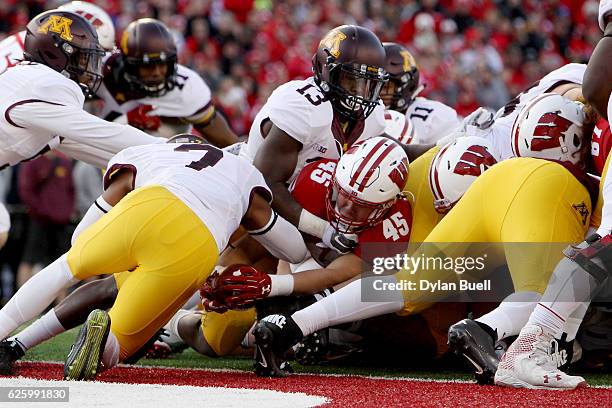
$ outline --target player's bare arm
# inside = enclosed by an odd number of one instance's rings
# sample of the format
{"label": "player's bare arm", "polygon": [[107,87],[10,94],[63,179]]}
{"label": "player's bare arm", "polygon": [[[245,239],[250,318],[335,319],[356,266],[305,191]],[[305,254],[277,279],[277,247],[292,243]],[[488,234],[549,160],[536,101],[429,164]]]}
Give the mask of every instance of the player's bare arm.
{"label": "player's bare arm", "polygon": [[584,76],[583,89],[584,96],[587,102],[594,106],[598,113],[603,117],[608,119],[607,112],[608,99],[612,91],[612,81],[609,80],[612,76],[612,66],[609,64],[612,59],[612,15],[607,15],[607,26],[605,27],[604,36],[598,43],[590,59]]}
{"label": "player's bare arm", "polygon": [[[238,142],[238,139],[236,135],[230,128],[226,120],[222,115],[217,113],[213,105],[204,114],[205,119],[203,122],[195,123],[193,124],[194,128],[200,132],[210,143],[218,147],[225,147]],[[208,112],[211,110],[212,108],[212,112]]]}
{"label": "player's bare arm", "polygon": [[264,141],[254,159],[253,163],[256,168],[261,171],[267,183],[274,195],[273,208],[283,217],[294,225],[298,226],[302,208],[292,197],[287,188],[287,182],[293,173],[297,164],[298,154],[302,147],[301,143],[291,137],[285,132],[274,125],[272,125]]}

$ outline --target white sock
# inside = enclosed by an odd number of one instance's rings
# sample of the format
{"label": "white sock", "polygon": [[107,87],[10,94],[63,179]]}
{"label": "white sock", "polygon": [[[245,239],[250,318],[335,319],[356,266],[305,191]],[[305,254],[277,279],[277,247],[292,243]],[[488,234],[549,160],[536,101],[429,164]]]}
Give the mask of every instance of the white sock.
{"label": "white sock", "polygon": [[94,202],[87,211],[79,223],[76,227],[73,233],[71,240],[72,245],[76,239],[81,233],[98,220],[105,214],[114,207],[106,202],[102,196],[99,196]]}
{"label": "white sock", "polygon": [[357,280],[306,308],[294,313],[292,317],[305,336],[323,328],[394,312],[400,311],[405,304],[401,292],[397,291],[396,300],[380,302],[362,302],[362,285],[373,285],[367,281],[374,279],[392,283],[397,283],[395,276],[385,276],[383,277],[369,278]]}
{"label": "white sock", "polygon": [[22,324],[32,319],[45,310],[59,294],[61,290],[66,288],[79,281],[73,277],[64,254],[59,258],[31,278],[26,282],[0,311],[0,339],[4,339],[13,331]]}
{"label": "white sock", "polygon": [[554,336],[558,336],[562,331],[565,325],[566,320],[550,308],[538,302],[528,321],[528,324],[533,325],[537,325],[545,329]]}
{"label": "white sock", "polygon": [[9,340],[15,339],[23,346],[25,351],[59,334],[65,331],[65,329],[57,318],[54,308],[25,329]]}
{"label": "white sock", "polygon": [[103,351],[103,352],[101,361],[103,365],[103,370],[109,369],[113,367],[118,364],[119,360],[120,352],[120,346],[118,341],[115,335],[110,331]]}
{"label": "white sock", "polygon": [[510,336],[518,335],[521,329],[527,322],[530,316],[541,296],[538,292],[518,292],[510,295],[503,300],[497,308],[475,320],[483,323],[495,330],[499,340],[503,339]]}

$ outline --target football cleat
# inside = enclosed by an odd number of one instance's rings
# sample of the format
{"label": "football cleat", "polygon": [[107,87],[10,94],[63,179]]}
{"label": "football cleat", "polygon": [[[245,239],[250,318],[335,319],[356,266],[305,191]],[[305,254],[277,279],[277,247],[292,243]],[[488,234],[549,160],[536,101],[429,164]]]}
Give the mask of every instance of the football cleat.
{"label": "football cleat", "polygon": [[90,380],[94,379],[98,372],[100,367],[103,350],[110,331],[110,318],[107,312],[102,310],[96,309],[90,313],[86,321],[81,328],[79,333],[68,355],[64,365],[64,380]]}
{"label": "football cleat", "polygon": [[296,344],[294,348],[296,361],[302,365],[316,365],[325,361],[329,350],[329,329],[326,328],[315,332],[306,337]]}
{"label": "football cleat", "polygon": [[517,339],[508,349],[500,361],[494,380],[496,385],[518,388],[568,390],[587,385],[583,377],[569,375],[558,369],[556,362],[550,355],[550,348],[552,336],[537,325],[527,325],[521,331]]}
{"label": "football cleat", "polygon": [[254,368],[257,376],[266,377],[284,377],[288,375],[288,371],[285,367],[285,354],[288,349],[300,340],[303,336],[300,329],[291,317],[277,314],[267,316],[255,325],[253,332],[255,339],[255,359]]}
{"label": "football cleat", "polygon": [[14,370],[14,362],[18,360],[24,356],[25,352],[16,340],[8,341],[10,340],[5,340],[0,343],[0,375],[9,375],[13,374]]}
{"label": "football cleat", "polygon": [[493,380],[499,361],[495,349],[495,339],[475,321],[471,319],[465,319],[449,327],[448,335],[448,343],[450,350],[458,355],[462,355],[475,369],[475,377],[478,384],[493,384]]}

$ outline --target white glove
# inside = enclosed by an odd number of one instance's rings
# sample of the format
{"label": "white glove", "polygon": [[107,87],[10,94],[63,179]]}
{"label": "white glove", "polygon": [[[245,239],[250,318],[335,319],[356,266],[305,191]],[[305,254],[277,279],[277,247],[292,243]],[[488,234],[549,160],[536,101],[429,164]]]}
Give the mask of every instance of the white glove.
{"label": "white glove", "polygon": [[464,119],[460,125],[453,131],[436,142],[436,146],[443,146],[452,143],[459,137],[474,136],[484,137],[489,133],[488,130],[494,123],[494,114],[485,108],[480,107],[466,117]]}

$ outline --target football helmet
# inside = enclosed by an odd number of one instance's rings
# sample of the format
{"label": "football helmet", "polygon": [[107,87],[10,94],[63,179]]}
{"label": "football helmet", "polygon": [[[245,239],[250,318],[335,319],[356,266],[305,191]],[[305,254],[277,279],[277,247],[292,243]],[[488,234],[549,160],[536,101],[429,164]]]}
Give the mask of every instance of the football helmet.
{"label": "football helmet", "polygon": [[375,225],[383,219],[386,213],[393,205],[401,194],[408,177],[408,171],[409,161],[404,149],[394,140],[384,137],[373,137],[359,144],[355,145],[340,158],[332,178],[326,199],[326,204],[329,222],[338,231],[344,233],[353,233],[362,229]]}
{"label": "football helmet", "polygon": [[420,74],[414,58],[407,48],[397,43],[385,42],[383,45],[386,57],[385,62],[385,69],[390,78],[381,91],[381,97],[387,109],[390,109],[405,113],[409,106],[424,87],[419,84]]}
{"label": "football helmet", "polygon": [[457,139],[452,143],[441,148],[432,161],[429,173],[429,184],[434,197],[434,207],[440,214],[445,214],[457,203],[477,177],[497,162],[492,144],[486,139],[474,136],[470,136]]}
{"label": "football helmet", "polygon": [[82,16],[93,26],[97,33],[100,44],[106,51],[112,51],[115,47],[115,30],[113,22],[108,14],[100,7],[94,4],[82,1],[73,1],[57,7],[59,10],[63,10],[73,12]]}
{"label": "football helmet", "polygon": [[579,164],[583,158],[581,153],[585,147],[583,126],[585,122],[586,116],[583,104],[566,98],[561,95],[553,93],[544,93],[535,98],[524,107],[516,118],[512,128],[512,145],[513,153],[518,157],[531,157],[570,162],[574,164]]}
{"label": "football helmet", "polygon": [[385,134],[397,140],[402,143],[407,144],[413,143],[414,144],[418,143],[418,141],[415,137],[415,129],[411,120],[403,113],[392,110],[385,110]]}
{"label": "football helmet", "polygon": [[83,16],[67,11],[51,10],[40,14],[32,19],[26,27],[26,34],[24,44],[24,59],[43,64],[73,80],[80,86],[86,96],[90,96],[96,92],[102,80],[101,65],[104,52],[98,41],[97,34],[93,27]]}
{"label": "football helmet", "polygon": [[362,113],[364,117],[369,116],[379,102],[380,91],[387,78],[384,68],[385,53],[382,44],[376,35],[366,28],[353,25],[344,25],[333,29],[325,35],[312,59],[313,69],[315,79],[320,88],[330,101],[335,110],[347,117]]}
{"label": "football helmet", "polygon": [[[147,96],[160,96],[173,89],[177,85],[175,80],[177,60],[177,51],[175,42],[168,28],[160,21],[149,18],[143,18],[130,23],[123,32],[120,43],[120,49],[124,66],[124,77],[134,90]],[[146,75],[143,70],[149,71]]]}
{"label": "football helmet", "polygon": [[187,144],[201,144],[205,143],[205,139],[200,136],[194,134],[188,133],[183,133],[173,136],[168,139],[166,143]]}

